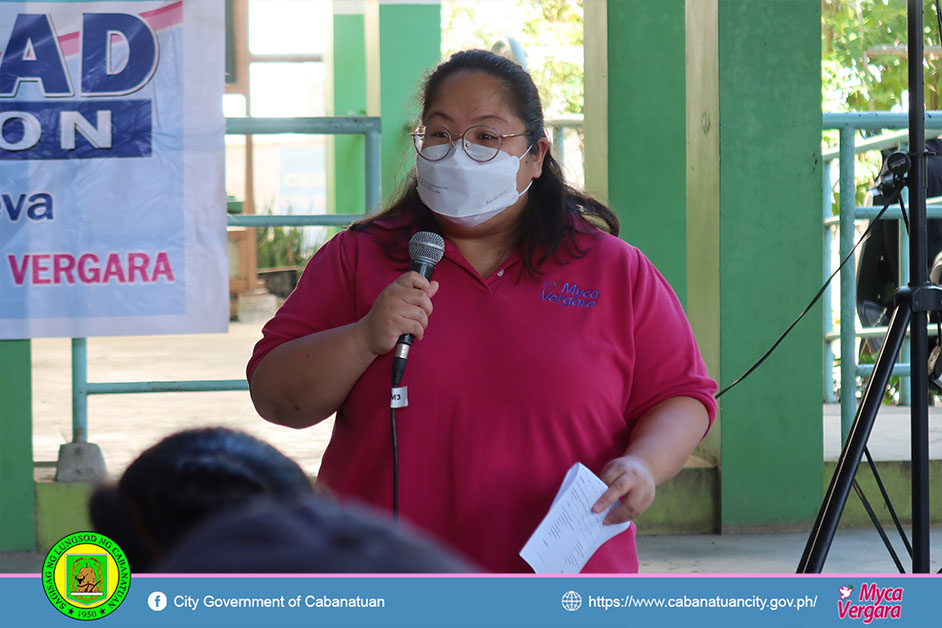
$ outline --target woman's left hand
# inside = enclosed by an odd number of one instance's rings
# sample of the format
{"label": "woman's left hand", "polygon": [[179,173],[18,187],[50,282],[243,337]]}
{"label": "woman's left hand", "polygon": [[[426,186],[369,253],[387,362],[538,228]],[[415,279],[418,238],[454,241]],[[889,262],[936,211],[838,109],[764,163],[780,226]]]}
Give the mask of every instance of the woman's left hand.
{"label": "woman's left hand", "polygon": [[621,499],[621,503],[605,517],[603,524],[613,524],[633,520],[649,508],[655,497],[656,485],[653,473],[645,462],[638,456],[628,454],[610,461],[603,469],[600,478],[609,486],[592,508],[593,513],[601,513],[608,509],[610,505]]}

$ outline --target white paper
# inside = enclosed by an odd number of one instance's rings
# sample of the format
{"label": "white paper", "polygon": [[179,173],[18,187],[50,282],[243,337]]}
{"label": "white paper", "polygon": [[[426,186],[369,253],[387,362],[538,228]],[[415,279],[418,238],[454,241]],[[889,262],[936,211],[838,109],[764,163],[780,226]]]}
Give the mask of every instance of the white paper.
{"label": "white paper", "polygon": [[618,506],[618,501],[601,513],[593,513],[591,508],[608,486],[584,465],[577,462],[568,471],[548,512],[520,552],[520,556],[538,573],[579,573],[589,559],[602,544],[630,527],[631,522],[604,526],[602,522],[608,513]]}

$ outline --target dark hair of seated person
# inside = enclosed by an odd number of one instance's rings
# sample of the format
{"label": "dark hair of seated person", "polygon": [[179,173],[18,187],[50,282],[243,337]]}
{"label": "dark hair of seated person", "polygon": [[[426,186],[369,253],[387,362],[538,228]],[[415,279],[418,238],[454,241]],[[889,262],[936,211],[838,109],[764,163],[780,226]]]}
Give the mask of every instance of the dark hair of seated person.
{"label": "dark hair of seated person", "polygon": [[187,536],[155,569],[162,573],[463,573],[478,571],[471,564],[437,543],[402,525],[398,525],[362,506],[338,503],[324,496],[314,494],[300,498],[284,499],[262,498],[246,508],[224,514],[203,523]]}
{"label": "dark hair of seated person", "polygon": [[169,436],[146,450],[128,466],[116,486],[101,486],[94,491],[89,502],[89,515],[94,529],[117,543],[126,554],[132,572],[150,572],[154,562],[169,551],[182,536],[202,520],[242,506],[261,496],[287,497],[308,494],[314,491],[310,479],[297,464],[270,445],[245,433],[220,427],[182,431]]}

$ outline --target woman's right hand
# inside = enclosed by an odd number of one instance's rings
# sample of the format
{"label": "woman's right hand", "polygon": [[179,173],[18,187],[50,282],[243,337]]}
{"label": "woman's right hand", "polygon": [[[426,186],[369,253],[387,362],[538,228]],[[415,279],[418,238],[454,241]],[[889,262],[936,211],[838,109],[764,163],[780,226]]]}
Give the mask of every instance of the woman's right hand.
{"label": "woman's right hand", "polygon": [[429,281],[422,275],[414,271],[409,271],[400,276],[379,294],[370,310],[357,324],[364,335],[368,349],[376,356],[387,354],[394,348],[399,337],[404,334],[412,334],[417,340],[421,340],[433,309],[431,300],[439,288],[438,281]]}

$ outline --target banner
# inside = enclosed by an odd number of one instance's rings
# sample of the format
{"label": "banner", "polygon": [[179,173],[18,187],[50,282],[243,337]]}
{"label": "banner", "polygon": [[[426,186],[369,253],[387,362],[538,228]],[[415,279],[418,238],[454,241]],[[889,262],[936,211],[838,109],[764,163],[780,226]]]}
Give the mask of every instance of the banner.
{"label": "banner", "polygon": [[84,601],[65,604],[47,590],[67,583],[45,585],[39,575],[0,576],[0,584],[8,600],[4,614],[5,625],[44,628],[84,625],[167,628],[244,628],[267,626],[308,628],[381,626],[409,628],[482,627],[492,628],[643,627],[831,627],[879,626],[887,628],[939,626],[939,576],[841,575],[783,577],[761,574],[682,576],[562,576],[359,576],[339,575],[286,577],[258,575],[204,577],[131,575],[129,584],[110,605]]}
{"label": "banner", "polygon": [[228,278],[224,180],[224,121],[221,108],[224,79],[224,2],[199,0],[66,2],[0,2],[0,338],[222,332],[228,327]]}

